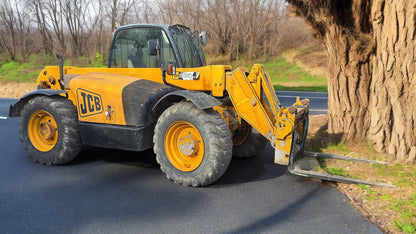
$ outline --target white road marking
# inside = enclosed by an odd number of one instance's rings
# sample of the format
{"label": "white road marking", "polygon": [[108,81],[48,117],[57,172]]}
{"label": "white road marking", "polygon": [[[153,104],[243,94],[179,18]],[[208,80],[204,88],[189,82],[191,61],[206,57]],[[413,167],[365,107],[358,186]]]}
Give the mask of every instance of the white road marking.
{"label": "white road marking", "polygon": [[313,108],[308,109],[311,111],[323,111],[327,112],[329,110],[325,109]]}
{"label": "white road marking", "polygon": [[6,120],[7,118],[8,117],[0,116],[0,120]]}
{"label": "white road marking", "polygon": [[[292,96],[282,95],[278,95],[278,98],[295,98],[298,96]],[[326,97],[308,97],[308,99],[329,99]]]}

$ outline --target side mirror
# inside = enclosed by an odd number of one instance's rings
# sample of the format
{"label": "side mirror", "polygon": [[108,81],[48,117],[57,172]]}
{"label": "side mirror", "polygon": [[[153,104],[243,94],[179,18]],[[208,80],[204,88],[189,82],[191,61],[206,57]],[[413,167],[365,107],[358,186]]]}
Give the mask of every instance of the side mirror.
{"label": "side mirror", "polygon": [[199,35],[201,44],[204,45],[206,44],[207,40],[207,35],[205,31],[201,32]]}
{"label": "side mirror", "polygon": [[152,56],[158,55],[159,45],[159,41],[157,40],[149,40],[148,43],[148,54]]}

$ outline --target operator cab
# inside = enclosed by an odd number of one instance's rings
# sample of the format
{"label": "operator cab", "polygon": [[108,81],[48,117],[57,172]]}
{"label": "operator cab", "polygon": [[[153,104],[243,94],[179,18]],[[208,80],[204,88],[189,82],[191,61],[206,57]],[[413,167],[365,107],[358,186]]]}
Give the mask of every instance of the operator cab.
{"label": "operator cab", "polygon": [[177,67],[186,68],[206,66],[204,55],[200,43],[205,43],[206,37],[204,32],[199,35],[191,32],[189,28],[181,25],[176,25],[170,26],[154,24],[135,24],[121,27],[116,30],[114,34],[110,52],[108,67],[111,68],[159,68],[168,66],[169,64],[173,64]]}

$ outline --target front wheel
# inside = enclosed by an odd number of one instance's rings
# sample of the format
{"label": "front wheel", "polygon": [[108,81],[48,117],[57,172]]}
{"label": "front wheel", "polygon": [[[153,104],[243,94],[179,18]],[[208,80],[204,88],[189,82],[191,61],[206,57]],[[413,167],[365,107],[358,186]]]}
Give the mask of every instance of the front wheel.
{"label": "front wheel", "polygon": [[224,119],[216,112],[212,110],[203,110],[199,109],[189,102],[180,102],[170,107],[161,115],[155,128],[154,140],[154,149],[157,161],[160,165],[161,169],[166,175],[168,179],[172,180],[176,183],[188,186],[205,186],[212,183],[221,177],[229,166],[232,156],[232,145],[231,134]]}
{"label": "front wheel", "polygon": [[24,107],[21,113],[19,121],[19,137],[23,144],[24,149],[28,152],[28,157],[37,163],[51,165],[57,165],[67,163],[76,157],[82,146],[82,142],[78,125],[77,111],[72,102],[65,98],[59,97],[38,96],[29,100]]}

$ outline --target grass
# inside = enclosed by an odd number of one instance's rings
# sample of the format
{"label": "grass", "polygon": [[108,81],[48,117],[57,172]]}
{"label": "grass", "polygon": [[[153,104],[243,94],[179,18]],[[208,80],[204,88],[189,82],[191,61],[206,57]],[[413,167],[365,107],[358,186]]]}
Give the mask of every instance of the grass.
{"label": "grass", "polygon": [[412,193],[411,198],[406,200],[400,199],[392,199],[391,203],[392,203],[390,207],[400,213],[400,218],[395,219],[394,222],[397,227],[401,230],[406,233],[416,233],[416,193]]}
{"label": "grass", "polygon": [[358,184],[358,187],[363,190],[368,190],[370,187],[370,185]]}
{"label": "grass", "polygon": [[[25,62],[21,63],[9,60],[2,60],[0,63],[0,81],[30,82],[36,82],[39,74],[44,68],[46,66],[57,65],[58,63],[56,58],[54,57],[43,55],[31,55]],[[102,58],[98,53],[95,59],[90,60],[84,57],[67,59],[64,62],[65,65],[77,66],[82,67],[105,67],[102,63]]]}
{"label": "grass", "polygon": [[391,199],[391,195],[390,194],[387,194],[380,196],[380,198],[386,200],[390,200]]}
{"label": "grass", "polygon": [[335,149],[341,152],[346,153],[350,153],[350,152],[347,148],[344,143],[344,141],[341,141],[337,143],[330,143],[328,144],[328,148],[329,150],[333,150]]}
{"label": "grass", "polygon": [[264,68],[270,75],[272,79],[273,85],[277,86],[278,90],[301,90],[298,88],[302,87],[303,91],[327,91],[327,79],[324,77],[314,76],[301,69],[299,66],[290,63],[283,58],[279,58],[274,60],[268,61],[263,64]]}
{"label": "grass", "polygon": [[0,69],[0,74],[1,80],[6,81],[28,82],[36,82],[38,76],[41,70],[37,65],[30,63],[28,63],[20,64],[13,61],[9,61],[1,66]]}
{"label": "grass", "polygon": [[380,193],[378,191],[371,189],[370,188],[367,192],[368,194],[366,195],[366,199],[370,201],[373,201],[379,198],[380,197]]}
{"label": "grass", "polygon": [[349,175],[349,171],[345,169],[340,168],[336,168],[331,167],[327,168],[326,168],[328,173],[334,175],[342,176],[344,177],[348,177]]}
{"label": "grass", "polygon": [[395,220],[395,225],[404,232],[407,233],[416,233],[416,224],[414,223],[407,223],[403,224],[403,223],[399,221],[401,220]]}

